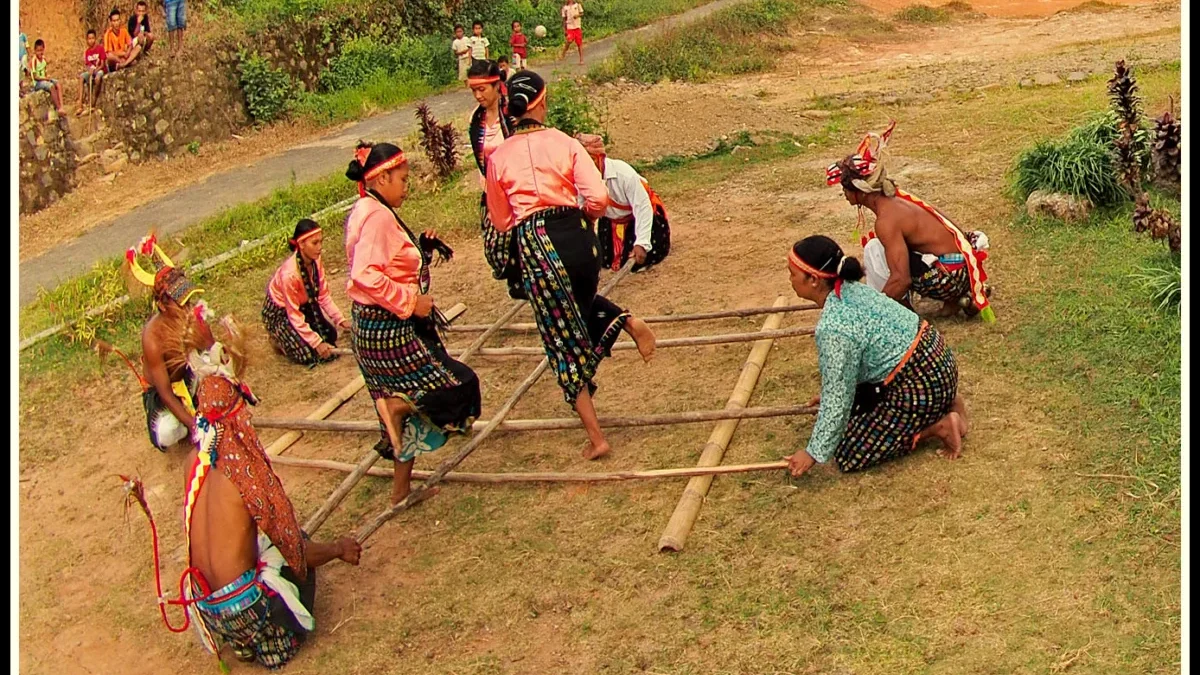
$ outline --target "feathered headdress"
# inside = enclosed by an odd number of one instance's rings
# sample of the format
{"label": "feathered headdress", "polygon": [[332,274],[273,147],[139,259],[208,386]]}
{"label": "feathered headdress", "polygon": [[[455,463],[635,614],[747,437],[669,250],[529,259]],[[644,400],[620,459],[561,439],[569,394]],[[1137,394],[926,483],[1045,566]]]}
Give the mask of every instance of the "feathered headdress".
{"label": "feathered headdress", "polygon": [[895,196],[896,184],[886,176],[886,171],[882,164],[882,154],[896,125],[894,119],[882,134],[868,133],[860,143],[855,153],[840,162],[832,164],[826,169],[827,185],[832,186],[841,184],[846,171],[852,172],[851,184],[860,191],[867,193],[880,192],[889,197]]}
{"label": "feathered headdress", "polygon": [[[194,296],[204,291],[190,282],[159,246],[154,233],[145,237],[136,245],[126,250],[126,264],[134,279],[141,284],[152,289],[155,296],[167,295],[184,307]],[[155,272],[149,272],[138,263],[138,255],[149,257]]]}

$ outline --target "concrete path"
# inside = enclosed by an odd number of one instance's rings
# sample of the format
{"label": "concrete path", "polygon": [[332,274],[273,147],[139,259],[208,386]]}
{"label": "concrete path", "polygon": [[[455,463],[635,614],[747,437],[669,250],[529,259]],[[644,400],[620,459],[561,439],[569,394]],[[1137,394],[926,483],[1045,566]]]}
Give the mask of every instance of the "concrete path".
{"label": "concrete path", "polygon": [[[214,175],[202,181],[158,198],[20,265],[19,276],[19,300],[22,307],[34,299],[39,287],[54,288],[61,280],[85,273],[95,262],[119,256],[153,224],[161,234],[173,234],[233,206],[267,197],[273,190],[288,186],[294,177],[297,183],[316,181],[344,168],[358,139],[382,141],[401,139],[416,130],[415,104],[349,125],[329,135],[237,169]],[[672,27],[689,23],[740,0],[718,0],[641,28],[585,45],[585,59],[594,65],[612,53],[619,41],[643,39]],[[476,103],[466,88],[425,99],[439,119],[447,119],[470,111]],[[566,60],[536,64],[536,70],[550,79],[567,75],[583,75],[587,69],[577,65],[577,55],[571,52]]]}

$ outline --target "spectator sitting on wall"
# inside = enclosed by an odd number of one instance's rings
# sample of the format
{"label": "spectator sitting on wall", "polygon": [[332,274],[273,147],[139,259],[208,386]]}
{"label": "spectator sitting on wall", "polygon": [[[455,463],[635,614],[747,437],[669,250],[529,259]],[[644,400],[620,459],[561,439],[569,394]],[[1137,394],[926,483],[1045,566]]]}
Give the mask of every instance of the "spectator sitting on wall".
{"label": "spectator sitting on wall", "polygon": [[97,35],[95,30],[89,29],[86,34],[87,49],[84,56],[85,69],[80,76],[81,80],[80,101],[76,109],[76,115],[89,114],[96,104],[102,85],[102,81],[106,68],[107,57],[103,45],[97,44]]}
{"label": "spectator sitting on wall", "polygon": [[168,32],[169,45],[173,54],[177,54],[182,50],[186,25],[186,0],[164,0],[166,19],[166,28]]}
{"label": "spectator sitting on wall", "polygon": [[109,16],[109,26],[104,35],[103,44],[108,65],[108,71],[111,72],[128,66],[141,53],[141,46],[133,41],[126,27],[121,20],[121,11],[114,7]]}
{"label": "spectator sitting on wall", "polygon": [[147,3],[143,0],[139,0],[135,5],[134,13],[128,20],[127,29],[133,41],[139,45],[144,53],[149,53],[155,38],[151,30],[148,15]]}
{"label": "spectator sitting on wall", "polygon": [[473,23],[473,36],[467,39],[471,50],[470,55],[473,61],[489,60],[489,48],[490,44],[488,39],[482,35],[483,29],[483,24],[480,20]]}
{"label": "spectator sitting on wall", "polygon": [[51,94],[57,113],[63,114],[61,89],[56,80],[47,77],[47,64],[44,56],[45,50],[45,41],[39,38],[34,44],[34,55],[30,63],[30,71],[32,79],[32,92],[47,91]]}
{"label": "spectator sitting on wall", "polygon": [[19,56],[18,60],[19,74],[18,80],[19,84],[19,95],[23,97],[26,93],[27,83],[29,77],[27,43],[27,35],[20,31],[18,41],[18,50]]}

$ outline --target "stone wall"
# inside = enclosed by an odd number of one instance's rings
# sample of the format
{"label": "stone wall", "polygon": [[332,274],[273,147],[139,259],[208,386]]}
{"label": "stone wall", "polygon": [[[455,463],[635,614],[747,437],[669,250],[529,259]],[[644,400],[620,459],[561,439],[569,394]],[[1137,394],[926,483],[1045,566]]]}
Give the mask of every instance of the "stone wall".
{"label": "stone wall", "polygon": [[[154,52],[157,58],[141,61],[128,69],[111,74],[105,78],[100,104],[113,136],[127,147],[129,160],[135,163],[152,157],[162,159],[185,152],[189,144],[223,141],[250,123],[236,72],[237,53],[231,49],[215,48],[182,57],[169,58]],[[165,42],[157,47],[166,48]]]}
{"label": "stone wall", "polygon": [[66,121],[55,113],[51,96],[47,91],[26,95],[19,103],[19,212],[23,214],[41,209],[53,203],[72,188],[76,159],[69,138]]}

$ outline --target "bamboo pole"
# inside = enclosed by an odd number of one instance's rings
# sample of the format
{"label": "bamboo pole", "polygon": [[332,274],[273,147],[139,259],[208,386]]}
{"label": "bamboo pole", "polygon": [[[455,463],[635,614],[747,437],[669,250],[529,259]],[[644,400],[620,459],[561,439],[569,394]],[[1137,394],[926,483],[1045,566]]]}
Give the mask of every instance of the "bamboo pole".
{"label": "bamboo pole", "polygon": [[[651,316],[642,318],[647,323],[669,323],[710,320],[729,318],[751,317],[766,314],[796,312],[820,309],[815,305],[790,305],[782,307],[763,307],[725,310],[687,314]],[[505,325],[501,330],[505,332],[517,332],[530,333],[538,331],[535,323],[518,323]],[[468,324],[449,327],[449,332],[478,332],[487,330],[491,328],[491,324]]]}
{"label": "bamboo pole", "polygon": [[[365,382],[360,374],[306,417],[308,421],[323,420],[352,397],[365,386]],[[294,430],[288,432],[270,444],[266,450],[268,456],[277,456],[283,453],[302,437],[303,432]],[[459,303],[451,308],[446,314],[447,319],[451,321],[460,316],[466,311],[466,305]]]}
{"label": "bamboo pole", "polygon": [[[442,480],[449,482],[490,484],[541,482],[590,483],[722,475],[761,471],[786,470],[789,464],[785,459],[777,462],[742,465],[726,465],[711,467],[691,467],[649,470],[632,470],[598,473],[541,472],[491,473],[448,472]],[[356,471],[356,465],[342,462],[283,457],[273,463],[294,467],[344,472],[345,473]],[[369,476],[391,478],[395,471],[391,468],[371,468],[365,472]],[[417,479],[427,479],[434,472],[414,470],[412,476]]]}
{"label": "bamboo pole", "polygon": [[[602,428],[622,428],[696,423],[734,419],[754,419],[811,414],[817,413],[817,406],[785,406],[677,412],[635,416],[599,417]],[[369,420],[341,421],[275,418],[255,419],[255,427],[346,433],[378,432],[378,422]],[[582,428],[582,423],[577,417],[519,420],[505,420],[496,430],[509,432],[562,430]],[[487,426],[489,420],[479,420],[474,423],[473,430],[481,430]]]}
{"label": "bamboo pole", "polygon": [[[659,550],[678,551],[682,550],[713,480],[712,475],[691,478],[658,544]],[[732,393],[726,407],[732,409],[743,408],[747,403],[756,385],[774,341],[768,338],[755,343]],[[738,419],[719,421],[703,449],[698,463],[699,467],[715,467],[719,464],[738,425]],[[763,334],[775,331],[781,324],[782,314],[773,314],[768,317],[763,326]],[[776,301],[775,306],[782,306],[786,299],[781,295]]]}
{"label": "bamboo pole", "polygon": [[[786,338],[813,334],[815,329],[808,327],[797,327],[763,332],[755,332],[657,339],[657,348],[669,348],[703,346],[749,342],[765,339]],[[515,347],[483,348],[478,350],[478,355],[495,357],[508,356],[532,356],[545,354],[544,348],[536,347],[514,346]],[[637,349],[636,343],[632,341],[625,341],[614,344],[611,351],[625,351]],[[456,353],[451,351],[451,356]]]}
{"label": "bamboo pole", "polygon": [[[370,470],[380,457],[379,453],[372,446],[367,451],[357,465],[344,465],[350,468],[349,475],[344,480],[309,519],[304,526],[304,530],[311,538],[321,526],[364,475]],[[281,459],[285,460],[282,464],[288,464],[293,458],[276,457],[274,463]]]}
{"label": "bamboo pole", "polygon": [[[549,367],[549,361],[544,357],[541,361],[491,419],[486,427],[477,433],[454,455],[442,463],[424,482],[400,502],[383,511],[365,525],[356,536],[356,540],[359,544],[363,543],[386,522],[399,513],[432,496],[431,488],[439,482],[455,467],[467,458],[503,421],[519,401]],[[622,269],[613,276],[600,292],[607,295],[630,271],[634,262],[630,260]]]}

